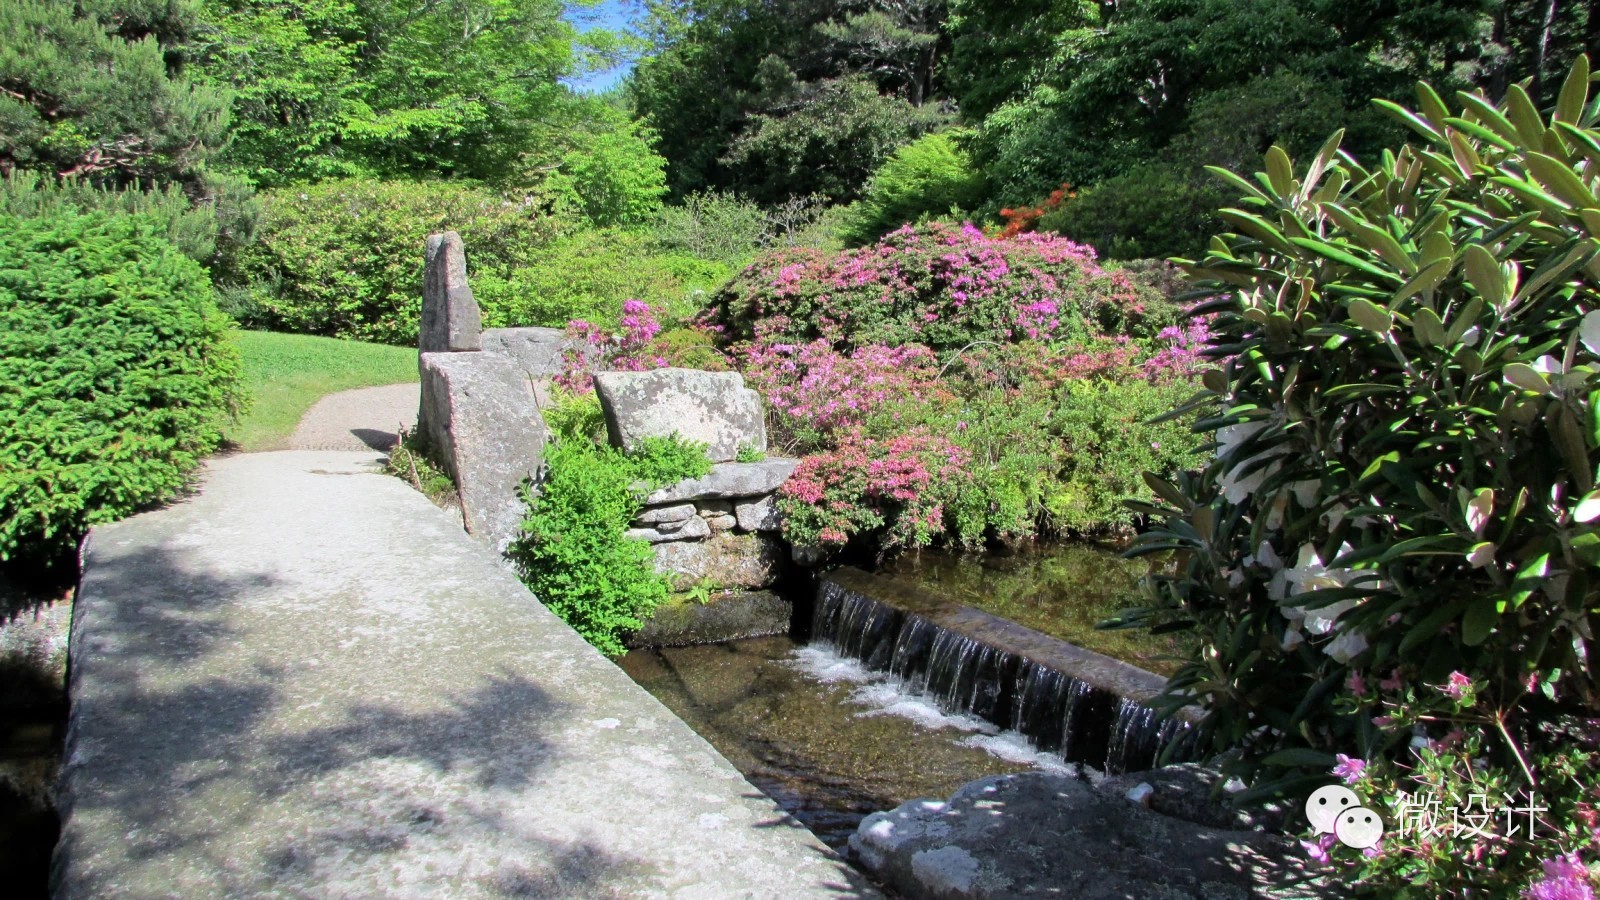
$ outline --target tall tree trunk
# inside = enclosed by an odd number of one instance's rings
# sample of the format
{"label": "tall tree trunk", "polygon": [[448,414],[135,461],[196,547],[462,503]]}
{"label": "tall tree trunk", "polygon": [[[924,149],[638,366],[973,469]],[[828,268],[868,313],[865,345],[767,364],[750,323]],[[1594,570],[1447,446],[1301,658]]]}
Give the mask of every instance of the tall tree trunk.
{"label": "tall tree trunk", "polygon": [[1533,95],[1541,98],[1544,73],[1557,14],[1558,0],[1547,0],[1542,21],[1536,43],[1536,53],[1533,68]]}

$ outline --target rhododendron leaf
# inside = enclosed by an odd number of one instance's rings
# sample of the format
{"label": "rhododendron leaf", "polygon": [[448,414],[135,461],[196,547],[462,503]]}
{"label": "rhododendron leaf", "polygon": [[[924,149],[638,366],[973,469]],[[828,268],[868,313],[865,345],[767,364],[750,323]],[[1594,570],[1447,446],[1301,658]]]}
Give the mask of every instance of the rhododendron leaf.
{"label": "rhododendron leaf", "polygon": [[1548,571],[1549,553],[1538,556],[1524,564],[1518,571],[1512,585],[1513,590],[1508,600],[1511,609],[1520,608],[1532,594],[1536,590],[1542,585]]}
{"label": "rhododendron leaf", "polygon": [[1465,505],[1465,517],[1469,528],[1474,535],[1481,536],[1494,506],[1494,493],[1492,489],[1482,488],[1477,491]]}
{"label": "rhododendron leaf", "polygon": [[1440,131],[1430,124],[1398,104],[1384,99],[1374,99],[1373,104],[1412,128],[1422,135],[1434,141],[1443,141],[1443,137]]}
{"label": "rhododendron leaf", "polygon": [[1420,644],[1432,639],[1442,632],[1447,624],[1456,620],[1466,606],[1466,601],[1457,601],[1433,610],[1409,630],[1398,646],[1398,653],[1405,654]]}
{"label": "rhododendron leaf", "polygon": [[1600,310],[1592,310],[1586,313],[1580,323],[1579,332],[1579,338],[1582,345],[1592,354],[1600,357]]}
{"label": "rhododendron leaf", "polygon": [[1392,329],[1394,321],[1390,313],[1365,299],[1359,299],[1349,303],[1348,312],[1351,320],[1357,325],[1362,328],[1375,333],[1386,333]]}
{"label": "rhododendron leaf", "polygon": [[1551,120],[1574,123],[1580,121],[1587,98],[1590,69],[1588,57],[1581,53],[1571,67],[1560,91]]}
{"label": "rhododendron leaf", "polygon": [[1549,385],[1543,376],[1531,366],[1523,363],[1511,363],[1502,368],[1502,374],[1506,382],[1523,390],[1534,392],[1540,394],[1548,393],[1550,389]]}
{"label": "rhododendron leaf", "polygon": [[1484,541],[1474,545],[1465,556],[1467,561],[1472,568],[1481,568],[1493,562],[1497,546],[1494,542]]}
{"label": "rhododendron leaf", "polygon": [[1600,491],[1591,491],[1582,499],[1574,510],[1573,516],[1576,521],[1582,523],[1588,523],[1600,518]]}
{"label": "rhododendron leaf", "polygon": [[1273,753],[1263,758],[1262,764],[1270,766],[1329,769],[1337,762],[1333,754],[1306,748],[1290,748]]}
{"label": "rhododendron leaf", "polygon": [[1500,602],[1494,596],[1484,596],[1470,601],[1462,620],[1462,640],[1469,646],[1476,646],[1482,644],[1493,630],[1500,612],[1498,606]]}

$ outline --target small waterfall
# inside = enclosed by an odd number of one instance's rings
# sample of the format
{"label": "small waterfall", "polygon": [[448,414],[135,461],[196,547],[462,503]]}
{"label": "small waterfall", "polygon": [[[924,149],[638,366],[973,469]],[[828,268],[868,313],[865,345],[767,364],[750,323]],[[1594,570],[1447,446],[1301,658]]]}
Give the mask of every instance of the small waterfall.
{"label": "small waterfall", "polygon": [[[1079,655],[1113,667],[1121,664],[1000,620],[992,620],[1023,634],[979,637],[948,626],[947,617],[921,610],[904,609],[879,600],[839,580],[858,582],[871,577],[846,571],[821,580],[813,616],[813,640],[832,645],[840,654],[860,660],[869,669],[891,673],[906,691],[931,698],[946,712],[972,715],[1020,732],[1042,751],[1059,751],[1065,760],[1090,764],[1112,773],[1150,768],[1165,746],[1188,736],[1189,723],[1174,719],[1159,722],[1151,708],[1068,673],[1058,658],[1043,662],[1039,657]],[[971,631],[1006,631],[980,618]],[[987,616],[967,609],[968,618]],[[1148,680],[1155,677],[1125,666]]]}

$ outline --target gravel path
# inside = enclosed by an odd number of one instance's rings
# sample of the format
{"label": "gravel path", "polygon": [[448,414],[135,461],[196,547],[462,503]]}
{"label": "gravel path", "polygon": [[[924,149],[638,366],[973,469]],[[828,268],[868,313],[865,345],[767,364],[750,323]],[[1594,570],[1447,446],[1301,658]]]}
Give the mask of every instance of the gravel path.
{"label": "gravel path", "polygon": [[407,383],[343,391],[323,397],[303,416],[287,445],[290,450],[311,450],[386,451],[397,442],[397,430],[402,427],[409,431],[415,427],[420,399],[420,384]]}

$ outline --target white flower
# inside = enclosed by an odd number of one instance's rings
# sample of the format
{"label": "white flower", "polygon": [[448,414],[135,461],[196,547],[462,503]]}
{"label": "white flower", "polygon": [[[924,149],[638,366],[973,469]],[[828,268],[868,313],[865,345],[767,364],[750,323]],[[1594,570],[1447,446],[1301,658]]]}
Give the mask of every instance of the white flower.
{"label": "white flower", "polygon": [[1262,460],[1287,453],[1286,448],[1279,446],[1234,463],[1232,459],[1243,444],[1268,427],[1270,423],[1266,421],[1256,421],[1225,426],[1217,432],[1218,458],[1233,463],[1223,472],[1218,484],[1229,503],[1241,504],[1282,466],[1276,462],[1255,469],[1247,474],[1242,473],[1244,469]]}
{"label": "white flower", "polygon": [[1586,314],[1582,320],[1579,329],[1580,341],[1589,352],[1600,357],[1600,310],[1595,310]]}
{"label": "white flower", "polygon": [[1369,647],[1368,641],[1361,633],[1351,630],[1345,630],[1323,647],[1323,652],[1342,664],[1346,663]]}
{"label": "white flower", "polygon": [[1290,650],[1304,642],[1304,637],[1296,625],[1292,624],[1286,630],[1282,645],[1282,649],[1286,651]]}
{"label": "white flower", "polygon": [[[1345,587],[1361,573],[1353,569],[1329,569],[1317,554],[1314,546],[1308,543],[1300,549],[1297,567],[1283,571],[1287,585],[1296,594]],[[1329,633],[1333,628],[1337,618],[1357,605],[1357,599],[1347,599],[1314,609],[1308,609],[1302,605],[1284,607],[1282,613],[1293,622],[1303,625],[1306,631],[1319,635]],[[1342,555],[1352,550],[1347,542],[1339,548],[1337,555]],[[1282,601],[1283,597],[1273,598]]]}

